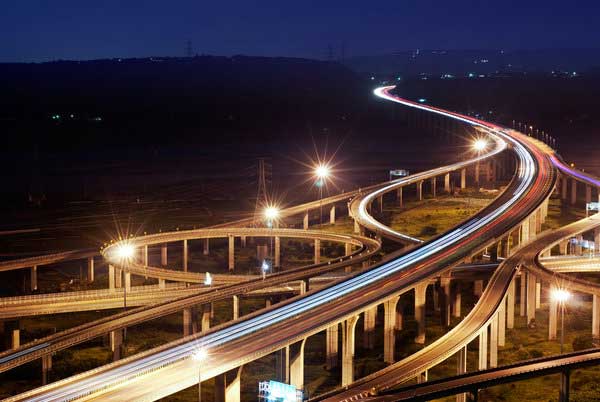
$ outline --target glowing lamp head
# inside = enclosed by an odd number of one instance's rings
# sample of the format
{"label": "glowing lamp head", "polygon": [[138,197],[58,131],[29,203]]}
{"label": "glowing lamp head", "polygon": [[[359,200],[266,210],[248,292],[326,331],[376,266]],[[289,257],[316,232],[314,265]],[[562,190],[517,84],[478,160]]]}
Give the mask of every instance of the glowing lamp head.
{"label": "glowing lamp head", "polygon": [[279,210],[278,208],[273,206],[268,206],[270,207],[265,208],[264,213],[265,218],[269,220],[274,220],[278,218],[279,214]]}
{"label": "glowing lamp head", "polygon": [[554,289],[552,293],[552,298],[556,301],[560,303],[564,303],[571,297],[571,293],[568,291],[564,289]]}
{"label": "glowing lamp head", "polygon": [[264,272],[268,271],[269,269],[269,264],[267,260],[263,260],[261,267]]}
{"label": "glowing lamp head", "polygon": [[480,152],[486,149],[487,147],[487,141],[484,139],[478,139],[473,143],[473,147],[476,151]]}
{"label": "glowing lamp head", "polygon": [[328,166],[323,164],[319,164],[315,169],[315,174],[317,177],[318,178],[322,180],[327,178],[329,176],[330,172],[330,170]]}
{"label": "glowing lamp head", "polygon": [[204,348],[200,348],[198,349],[197,349],[193,352],[192,357],[193,360],[198,362],[202,362],[207,358],[208,354],[207,350]]}
{"label": "glowing lamp head", "polygon": [[213,279],[210,273],[208,272],[206,272],[205,276],[204,285],[209,286],[213,285],[212,284]]}
{"label": "glowing lamp head", "polygon": [[123,261],[127,261],[132,259],[133,258],[135,253],[135,249],[133,245],[128,243],[124,243],[122,244],[117,246],[116,253],[117,258],[118,258]]}

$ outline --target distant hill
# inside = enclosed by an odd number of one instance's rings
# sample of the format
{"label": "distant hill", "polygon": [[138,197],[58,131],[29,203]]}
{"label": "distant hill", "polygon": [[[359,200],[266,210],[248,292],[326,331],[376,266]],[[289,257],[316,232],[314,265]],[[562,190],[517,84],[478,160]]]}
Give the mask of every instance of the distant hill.
{"label": "distant hill", "polygon": [[344,64],[355,71],[366,74],[396,74],[404,76],[416,76],[420,74],[438,76],[449,74],[457,76],[465,76],[469,74],[488,74],[498,72],[512,73],[519,72],[550,72],[554,71],[583,72],[591,69],[600,66],[600,49],[547,49],[545,50],[518,50],[514,51],[494,50],[420,50],[400,52],[387,55],[352,57],[346,60]]}

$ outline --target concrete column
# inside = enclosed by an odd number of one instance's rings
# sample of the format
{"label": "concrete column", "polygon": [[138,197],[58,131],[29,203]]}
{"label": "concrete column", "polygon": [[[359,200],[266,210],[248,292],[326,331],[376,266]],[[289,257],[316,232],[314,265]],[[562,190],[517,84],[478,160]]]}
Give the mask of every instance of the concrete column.
{"label": "concrete column", "polygon": [[571,205],[575,205],[576,204],[577,196],[577,181],[574,179],[572,179],[571,182],[571,194],[570,201]]}
{"label": "concrete column", "polygon": [[345,243],[345,254],[343,255],[347,256],[351,254],[352,252],[352,244],[350,243]]}
{"label": "concrete column", "polygon": [[595,294],[593,295],[592,324],[592,337],[595,339],[600,339],[600,297]]}
{"label": "concrete column", "polygon": [[402,208],[403,206],[403,187],[399,187],[397,190],[397,194],[398,206]]}
{"label": "concrete column", "polygon": [[8,338],[8,347],[11,349],[16,349],[20,347],[20,322],[17,320],[11,320],[4,323],[4,331]]}
{"label": "concrete column", "polygon": [[361,235],[362,235],[362,229],[360,225],[356,219],[354,219],[354,234]]}
{"label": "concrete column", "polygon": [[451,192],[450,179],[450,173],[446,173],[444,176],[444,190],[446,193],[450,193]]}
{"label": "concrete column", "polygon": [[515,289],[516,285],[514,276],[509,285],[507,293],[506,301],[507,303],[506,308],[507,312],[506,319],[506,326],[510,329],[514,328],[515,308]]}
{"label": "concrete column", "polygon": [[353,382],[354,377],[353,362],[355,350],[355,328],[358,320],[358,316],[354,316],[342,322],[342,376],[341,383],[342,387],[347,385]]}
{"label": "concrete column", "polygon": [[363,329],[364,333],[363,340],[363,348],[368,349],[374,349],[375,332],[377,313],[377,306],[368,309],[364,311],[363,320]]}
{"label": "concrete column", "polygon": [[439,296],[441,324],[444,327],[448,328],[451,323],[451,281],[449,277],[441,277],[439,285]]}
{"label": "concrete column", "polygon": [[183,271],[186,272],[188,271],[188,241],[189,240],[185,239],[183,241],[183,254],[182,259]]}
{"label": "concrete column", "polygon": [[289,346],[289,376],[290,384],[300,390],[304,389],[304,349],[307,337],[298,342],[294,343]]}
{"label": "concrete column", "polygon": [[122,351],[123,333],[123,329],[118,329],[110,332],[109,334],[111,351],[113,352],[113,361],[121,359]]}
{"label": "concrete column", "polygon": [[537,226],[536,221],[536,214],[535,212],[529,217],[528,221],[529,225],[529,237],[530,239],[535,238],[535,237],[537,234],[536,230]]}
{"label": "concrete column", "polygon": [[276,267],[280,267],[281,263],[280,257],[281,255],[280,250],[281,252],[281,241],[279,236],[275,236],[274,243],[274,266]]}
{"label": "concrete column", "polygon": [[399,304],[396,311],[396,330],[398,331],[403,330],[404,314],[404,303],[400,298],[399,303]]}
{"label": "concrete column", "polygon": [[38,289],[37,274],[37,266],[35,265],[31,267],[31,284],[30,288],[32,292],[37,290]]}
{"label": "concrete column", "polygon": [[380,213],[383,212],[383,195],[379,197],[377,197],[377,206],[378,210]]}
{"label": "concrete column", "polygon": [[166,280],[164,279],[160,279],[159,277],[158,281],[159,289],[165,289],[166,287]]}
{"label": "concrete column", "polygon": [[235,248],[234,239],[235,239],[233,235],[228,235],[228,267],[230,272],[234,270],[235,264]]}
{"label": "concrete column", "polygon": [[475,280],[474,283],[474,295],[478,297],[481,297],[484,287],[484,281],[482,280]]}
{"label": "concrete column", "polygon": [[304,214],[303,221],[303,229],[306,230],[308,229],[309,225],[309,213],[308,211]]}
{"label": "concrete column", "polygon": [[122,269],[118,267],[115,267],[115,287],[117,288],[121,288],[122,286]]}
{"label": "concrete column", "polygon": [[422,384],[420,383],[424,383],[428,381],[428,370],[424,370],[426,371],[423,371],[417,375],[417,383]]}
{"label": "concrete column", "polygon": [[561,241],[559,244],[559,254],[562,255],[567,255],[568,253],[568,244],[569,246],[568,240],[564,240],[566,241]]}
{"label": "concrete column", "polygon": [[234,295],[232,299],[232,319],[235,320],[239,318],[240,316],[240,300],[239,296],[235,295]]}
{"label": "concrete column", "polygon": [[480,331],[479,338],[479,346],[478,369],[483,370],[487,369],[487,358],[488,336],[488,326],[486,326]]}
{"label": "concrete column", "polygon": [[562,200],[566,200],[567,198],[567,185],[568,181],[567,177],[563,175],[562,177],[561,190],[561,198]]}
{"label": "concrete column", "polygon": [[201,331],[204,332],[208,331],[210,328],[210,323],[212,312],[211,303],[202,305],[201,327]]}
{"label": "concrete column", "polygon": [[207,239],[204,239],[203,251],[203,255],[209,255],[210,246],[209,239],[210,238],[205,238]]}
{"label": "concrete column", "polygon": [[247,241],[246,236],[240,236],[240,244],[242,248],[245,248],[247,244]]}
{"label": "concrete column", "polygon": [[215,391],[214,398],[215,402],[240,402],[241,398],[241,373],[243,366],[241,366],[215,377]]}
{"label": "concrete column", "polygon": [[93,256],[89,256],[87,260],[87,279],[89,283],[93,282],[94,280],[94,258]]}
{"label": "concrete column", "polygon": [[506,328],[506,302],[507,298],[505,297],[502,301],[499,307],[498,312],[498,332],[497,330],[498,336],[498,346],[503,347],[505,346],[505,342],[506,336],[505,338]]}
{"label": "concrete column", "polygon": [[461,316],[461,305],[462,297],[461,293],[462,287],[460,282],[456,283],[454,292],[452,295],[452,316],[458,318],[462,317]]}
{"label": "concrete column", "polygon": [[334,225],[336,220],[336,209],[335,204],[331,206],[330,211],[330,224]]}
{"label": "concrete column", "polygon": [[193,317],[192,307],[188,307],[183,309],[183,336],[185,337],[189,336],[193,333],[192,324],[194,318]]}
{"label": "concrete column", "polygon": [[309,288],[309,279],[299,280],[299,294],[302,295],[308,292]]}
{"label": "concrete column", "polygon": [[265,308],[270,308],[272,305],[272,299],[269,297],[268,296],[265,300]]}
{"label": "concrete column", "polygon": [[423,195],[422,190],[423,181],[418,181],[416,184],[417,196],[417,200],[421,201],[423,199]]}
{"label": "concrete column", "polygon": [[52,368],[52,356],[51,354],[47,354],[42,357],[42,385],[46,385],[48,382],[50,372]]}
{"label": "concrete column", "polygon": [[125,271],[124,274],[124,285],[126,293],[131,291],[131,272]]}
{"label": "concrete column", "polygon": [[168,264],[167,243],[166,245],[166,243],[161,246],[161,265],[163,266],[167,266]]}
{"label": "concrete column", "polygon": [[108,267],[108,275],[109,285],[109,289],[111,292],[114,291],[115,287],[115,268],[113,265],[109,264]]}
{"label": "concrete column", "polygon": [[480,181],[480,163],[478,160],[475,164],[474,180],[475,180],[476,187],[479,187]]}
{"label": "concrete column", "polygon": [[148,245],[144,245],[141,249],[142,254],[142,258],[141,258],[143,266],[148,266]]}
{"label": "concrete column", "polygon": [[529,325],[532,319],[535,319],[535,309],[536,303],[535,305],[536,295],[536,276],[530,273],[527,273],[527,299],[526,303],[527,315],[527,324]]}
{"label": "concrete column", "polygon": [[460,186],[461,190],[467,189],[466,188],[466,168],[462,168],[460,172]]}
{"label": "concrete column", "polygon": [[489,347],[489,367],[493,368],[497,367],[498,363],[497,352],[498,354],[498,314],[495,314],[491,321],[490,326],[490,334],[489,338],[490,342]]}
{"label": "concrete column", "polygon": [[326,329],[326,368],[329,370],[333,368],[338,366],[338,330],[339,324],[334,324]]}
{"label": "concrete column", "polygon": [[536,310],[538,309],[540,309],[541,305],[541,282],[537,281],[536,284],[535,306]]}
{"label": "concrete column", "polygon": [[521,271],[520,276],[520,314],[521,318],[526,316],[526,309],[527,287],[527,274],[523,271]]}
{"label": "concrete column", "polygon": [[418,330],[417,335],[415,338],[415,343],[421,344],[425,344],[425,319],[426,297],[427,284],[420,284],[414,287],[415,293],[415,304],[414,308],[415,312],[415,321],[417,321],[418,326]]}
{"label": "concrete column", "polygon": [[583,253],[582,240],[583,242],[583,237],[580,233],[580,235],[577,235],[576,238],[577,242],[575,246],[575,254],[579,256],[581,256]]}
{"label": "concrete column", "polygon": [[[467,371],[467,346],[463,346],[457,353],[457,375],[465,374]],[[466,393],[456,394],[456,402],[466,402]]]}
{"label": "concrete column", "polygon": [[319,264],[321,259],[321,248],[320,239],[315,239],[314,242],[314,264]]}
{"label": "concrete column", "polygon": [[548,336],[548,340],[557,340],[557,330],[558,308],[558,303],[555,299],[551,297],[549,305],[549,313]]}
{"label": "concrete column", "polygon": [[390,364],[394,363],[395,353],[395,332],[396,310],[399,298],[399,296],[394,296],[384,302],[384,332],[383,330],[384,337],[384,362]]}
{"label": "concrete column", "polygon": [[530,230],[529,219],[526,219],[521,225],[521,243],[524,244],[528,243],[530,236]]}
{"label": "concrete column", "polygon": [[594,236],[595,250],[596,252],[600,252],[600,227],[598,227],[594,229]]}
{"label": "concrete column", "polygon": [[561,373],[561,377],[559,393],[559,402],[569,402],[570,396],[570,372],[568,369],[562,372]]}
{"label": "concrete column", "polygon": [[276,372],[275,377],[277,381],[284,383],[289,383],[289,346],[287,346],[275,352],[275,360]]}
{"label": "concrete column", "polygon": [[431,178],[431,189],[432,195],[435,199],[436,195],[437,179],[438,178],[435,177]]}

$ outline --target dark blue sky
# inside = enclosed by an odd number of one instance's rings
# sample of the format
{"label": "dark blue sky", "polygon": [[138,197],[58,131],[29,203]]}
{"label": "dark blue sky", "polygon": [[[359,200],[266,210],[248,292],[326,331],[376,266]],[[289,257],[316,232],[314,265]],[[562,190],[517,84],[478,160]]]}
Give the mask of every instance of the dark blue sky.
{"label": "dark blue sky", "polygon": [[531,48],[600,47],[600,1],[535,0],[531,1],[469,1],[397,0],[393,1],[359,0],[332,1],[288,0],[191,1],[123,0],[8,0],[3,2],[0,14],[0,61],[40,61],[58,59],[81,59],[161,55],[182,56],[186,40],[192,39],[194,52],[224,55],[240,54],[277,56],[324,57],[328,43],[337,46],[346,41],[347,56],[377,54],[417,48],[471,49],[476,48],[516,49]]}

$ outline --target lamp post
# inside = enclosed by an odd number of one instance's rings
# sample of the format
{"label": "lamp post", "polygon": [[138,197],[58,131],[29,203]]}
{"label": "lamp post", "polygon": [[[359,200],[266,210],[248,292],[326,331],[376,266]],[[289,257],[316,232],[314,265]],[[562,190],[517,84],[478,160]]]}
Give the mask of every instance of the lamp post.
{"label": "lamp post", "polygon": [[[269,254],[269,258],[273,259],[274,255],[273,244],[273,229],[276,223],[276,221],[279,216],[279,209],[274,206],[268,206],[264,211],[264,218],[265,216],[267,226],[271,229],[270,244]],[[264,275],[264,270],[263,273]]]}
{"label": "lamp post", "polygon": [[[117,247],[116,251],[116,255],[120,262],[122,267],[120,275],[121,282],[123,286],[124,304],[123,302],[124,311],[126,311],[126,293],[127,289],[126,276],[126,270],[130,262],[134,257],[135,253],[135,249],[133,245],[128,242],[124,242]],[[126,338],[126,327],[123,332],[124,338]]]}
{"label": "lamp post", "polygon": [[[477,138],[473,143],[473,148],[477,153],[479,155],[486,149],[488,144],[486,140],[483,138]],[[480,163],[479,158],[476,162],[476,183],[478,190],[479,188],[480,179],[479,181],[480,170]]]}
{"label": "lamp post", "polygon": [[192,355],[192,359],[198,363],[198,401],[201,402],[201,372],[202,364],[208,355],[207,351],[203,348],[200,348],[195,351],[194,351]]}
{"label": "lamp post", "polygon": [[319,193],[320,219],[320,228],[322,228],[323,220],[322,205],[322,201],[323,187],[325,184],[325,180],[329,177],[330,173],[330,169],[328,165],[324,164],[320,164],[315,168],[314,173],[317,179],[316,184],[319,189]]}
{"label": "lamp post", "polygon": [[555,301],[559,303],[561,311],[561,335],[560,341],[561,343],[560,352],[562,355],[564,348],[564,317],[565,305],[567,301],[571,296],[571,293],[565,289],[556,289],[552,291],[552,296]]}

